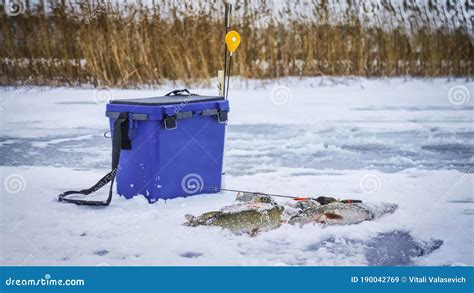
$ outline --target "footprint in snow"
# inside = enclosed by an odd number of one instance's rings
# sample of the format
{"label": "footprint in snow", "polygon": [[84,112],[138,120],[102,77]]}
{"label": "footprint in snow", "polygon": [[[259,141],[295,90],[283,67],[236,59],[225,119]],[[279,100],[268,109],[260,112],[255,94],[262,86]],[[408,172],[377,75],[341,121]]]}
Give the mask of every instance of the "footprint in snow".
{"label": "footprint in snow", "polygon": [[103,256],[109,253],[109,251],[105,250],[101,250],[97,251],[93,253],[100,256]]}
{"label": "footprint in snow", "polygon": [[195,258],[199,257],[203,255],[202,253],[194,252],[186,252],[179,255],[184,258]]}

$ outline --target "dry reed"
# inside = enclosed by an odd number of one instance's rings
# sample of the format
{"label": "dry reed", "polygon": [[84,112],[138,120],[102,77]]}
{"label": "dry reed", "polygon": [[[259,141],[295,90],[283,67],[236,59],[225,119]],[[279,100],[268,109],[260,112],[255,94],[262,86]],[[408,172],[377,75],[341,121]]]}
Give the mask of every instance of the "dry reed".
{"label": "dry reed", "polygon": [[[26,3],[25,12],[14,17],[3,12],[0,17],[0,85],[17,84],[32,77],[31,83],[43,85],[71,85],[86,84],[128,87],[159,84],[166,80],[194,81],[214,77],[223,64],[223,2],[213,1],[204,6],[170,0],[156,0],[152,6],[138,1],[131,5],[95,1],[52,1]],[[366,25],[349,1],[349,8],[344,10],[339,21],[329,21],[330,10],[326,0],[316,1],[308,8],[313,15],[305,18],[264,17],[269,10],[262,1],[257,12],[250,5],[248,0],[239,0],[234,7],[237,13],[232,26],[241,33],[243,40],[234,61],[233,73],[252,78],[271,78],[287,76],[345,75],[368,76],[468,76],[472,75],[473,41],[465,25],[454,27],[449,25],[449,16],[444,17],[446,24],[434,28],[423,21],[423,11],[400,22],[386,20],[386,13],[398,14],[387,6],[369,16],[375,25]],[[428,5],[426,9],[438,9]]]}

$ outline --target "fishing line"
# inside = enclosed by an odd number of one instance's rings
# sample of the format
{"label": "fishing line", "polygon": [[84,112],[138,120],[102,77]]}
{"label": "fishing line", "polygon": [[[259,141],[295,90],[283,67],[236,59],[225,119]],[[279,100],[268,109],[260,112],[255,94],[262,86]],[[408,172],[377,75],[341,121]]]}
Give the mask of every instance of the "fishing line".
{"label": "fishing line", "polygon": [[213,187],[203,187],[203,189],[206,189],[214,191],[220,191],[218,190],[225,191],[233,192],[252,193],[259,193],[271,196],[286,198],[295,199],[293,198],[298,198],[300,197],[286,195],[272,194],[257,192],[248,191],[242,190],[232,189],[218,188],[220,189]]}

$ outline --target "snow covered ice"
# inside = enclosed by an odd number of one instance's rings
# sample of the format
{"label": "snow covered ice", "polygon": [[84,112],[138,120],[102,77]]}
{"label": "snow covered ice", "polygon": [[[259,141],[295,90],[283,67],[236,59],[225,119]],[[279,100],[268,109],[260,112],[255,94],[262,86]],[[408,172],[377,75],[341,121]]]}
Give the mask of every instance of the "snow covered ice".
{"label": "snow covered ice", "polygon": [[[217,227],[186,227],[184,215],[216,210],[234,201],[236,194],[228,192],[162,201],[150,205],[143,197],[126,200],[116,195],[108,208],[96,208],[57,203],[57,195],[66,190],[89,187],[110,170],[111,142],[102,135],[108,127],[104,101],[97,98],[97,90],[87,89],[28,87],[0,88],[2,106],[0,144],[1,154],[0,265],[461,265],[474,265],[473,253],[474,177],[473,82],[465,79],[373,79],[324,77],[301,79],[292,78],[270,81],[241,80],[233,83],[230,93],[231,110],[226,137],[225,170],[225,187],[230,188],[302,196],[329,196],[361,199],[370,204],[385,202],[398,204],[396,212],[358,225],[336,226],[308,225],[301,227],[284,224],[278,229],[262,233],[255,238],[235,234]],[[115,98],[133,98],[162,95],[175,85],[156,90],[107,90],[106,94]],[[462,90],[462,101],[452,95],[453,88]],[[214,89],[197,89],[198,94],[216,94]],[[106,198],[105,188],[92,196]]]}

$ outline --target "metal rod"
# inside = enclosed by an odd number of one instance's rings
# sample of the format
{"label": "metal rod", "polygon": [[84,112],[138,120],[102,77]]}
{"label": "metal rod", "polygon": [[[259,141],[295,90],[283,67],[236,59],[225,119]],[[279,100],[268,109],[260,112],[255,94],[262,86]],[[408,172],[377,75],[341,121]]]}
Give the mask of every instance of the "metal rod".
{"label": "metal rod", "polygon": [[228,68],[229,66],[227,77],[227,84],[225,90],[226,88],[225,98],[227,101],[228,97],[229,87],[231,71],[232,59],[232,54],[230,54],[229,59],[229,63]]}
{"label": "metal rod", "polygon": [[[232,4],[228,3],[225,3],[225,9],[224,22],[225,32],[224,36],[225,36],[230,28],[230,15],[232,8]],[[226,88],[225,79],[227,72],[227,45],[224,41],[225,44],[224,49],[224,77],[223,92],[225,95],[226,91]]]}

